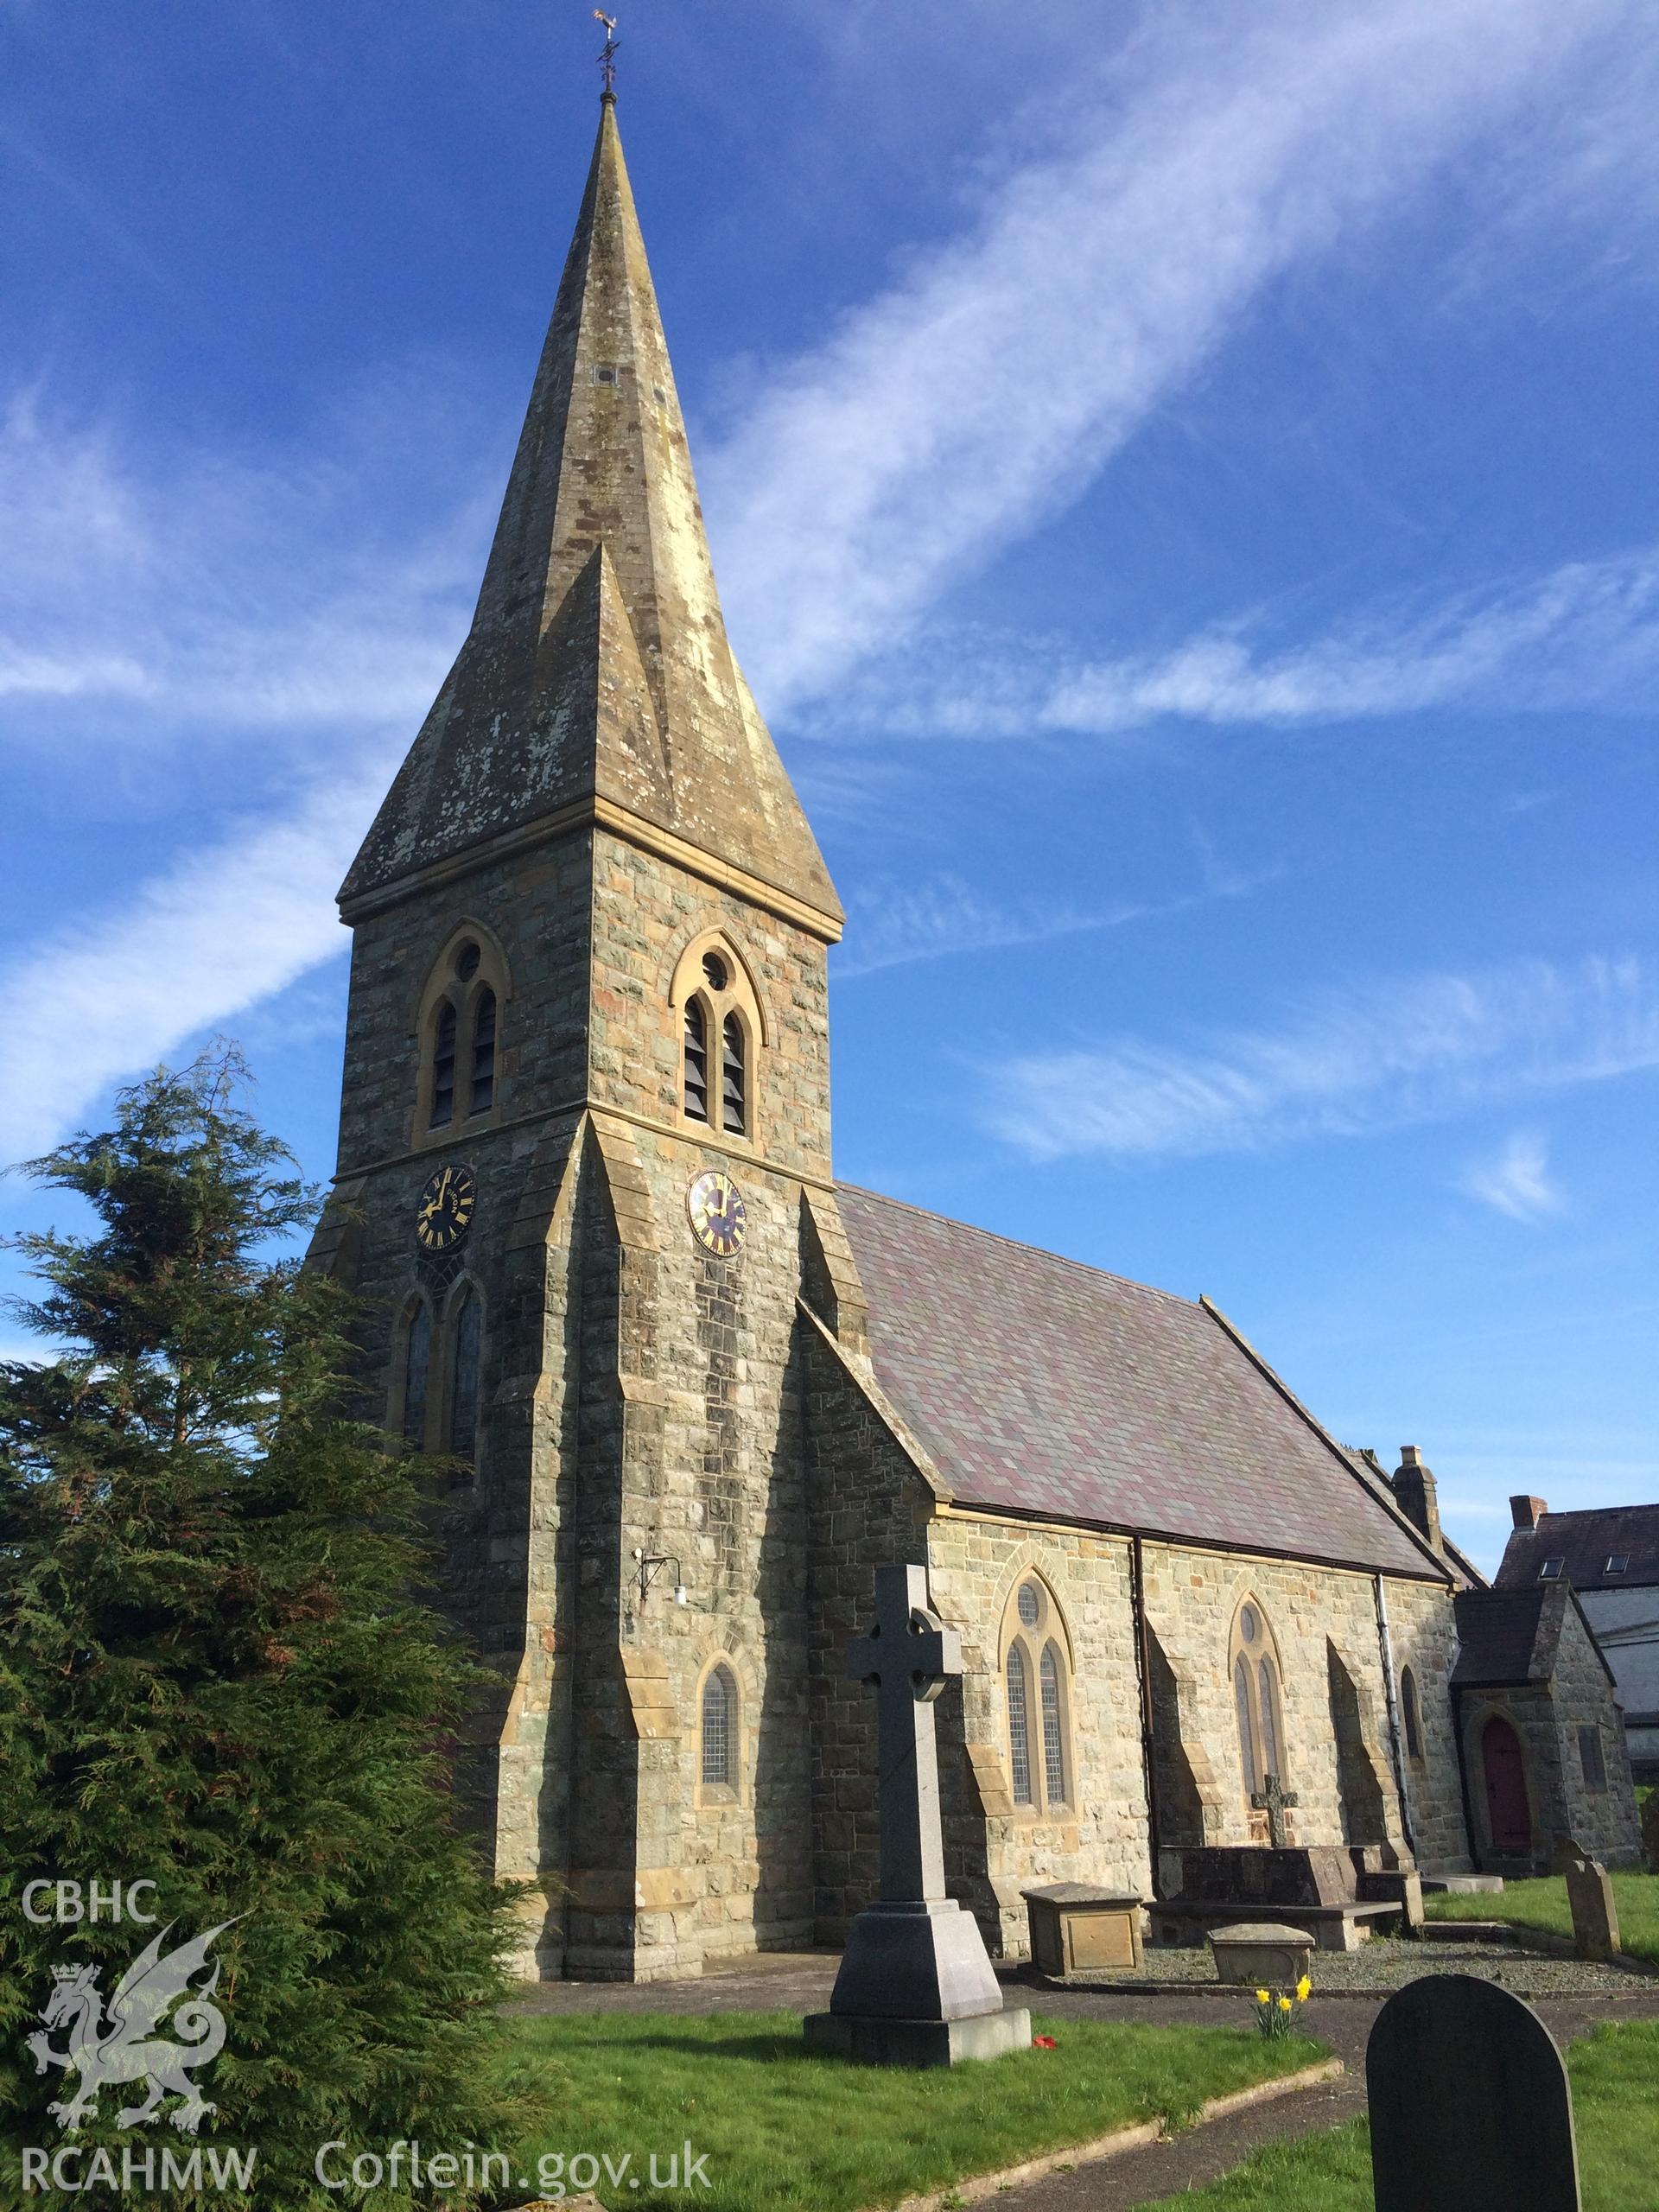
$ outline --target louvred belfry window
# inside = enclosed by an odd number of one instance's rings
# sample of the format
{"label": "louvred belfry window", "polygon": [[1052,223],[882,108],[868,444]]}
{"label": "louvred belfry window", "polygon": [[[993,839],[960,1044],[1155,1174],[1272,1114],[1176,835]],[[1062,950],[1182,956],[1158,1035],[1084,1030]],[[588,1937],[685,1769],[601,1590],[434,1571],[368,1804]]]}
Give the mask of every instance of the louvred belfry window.
{"label": "louvred belfry window", "polygon": [[688,1118],[707,1122],[708,1119],[708,1050],[707,1020],[702,999],[694,996],[686,1004],[684,1027],[683,1111]]}
{"label": "louvred belfry window", "polygon": [[474,1012],[473,1027],[471,1083],[469,1113],[475,1115],[487,1110],[493,1103],[495,1078],[497,1003],[494,993],[486,988],[480,996]]}
{"label": "louvred belfry window", "polygon": [[721,1086],[723,1127],[728,1133],[743,1135],[747,1126],[747,1078],[743,1023],[736,1013],[728,1013],[722,1026],[722,1082]]}
{"label": "louvred belfry window", "polygon": [[457,1019],[454,1004],[446,1001],[439,1014],[435,1039],[432,1096],[429,1126],[435,1128],[450,1123],[454,1114],[456,1067]]}

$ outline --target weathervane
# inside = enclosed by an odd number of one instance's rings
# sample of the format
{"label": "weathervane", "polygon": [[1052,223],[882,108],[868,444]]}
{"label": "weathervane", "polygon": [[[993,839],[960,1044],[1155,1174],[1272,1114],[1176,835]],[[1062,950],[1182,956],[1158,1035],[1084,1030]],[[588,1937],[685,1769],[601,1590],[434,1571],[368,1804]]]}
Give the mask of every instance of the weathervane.
{"label": "weathervane", "polygon": [[615,86],[615,58],[619,43],[615,36],[617,19],[595,7],[592,11],[594,18],[603,25],[607,33],[607,40],[599,61],[603,81],[603,98],[613,100]]}

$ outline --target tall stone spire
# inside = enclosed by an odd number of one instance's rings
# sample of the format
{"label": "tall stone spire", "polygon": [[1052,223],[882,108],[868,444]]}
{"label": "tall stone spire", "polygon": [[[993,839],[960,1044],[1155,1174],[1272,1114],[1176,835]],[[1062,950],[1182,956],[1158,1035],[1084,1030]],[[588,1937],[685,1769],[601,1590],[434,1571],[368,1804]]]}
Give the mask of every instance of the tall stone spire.
{"label": "tall stone spire", "polygon": [[728,642],[667,349],[611,99],[607,95],[585,192],[469,634],[347,877],[340,899],[348,920],[418,879],[508,838],[517,844],[594,817],[733,883],[772,890],[830,938],[839,934],[842,912],[816,842]]}

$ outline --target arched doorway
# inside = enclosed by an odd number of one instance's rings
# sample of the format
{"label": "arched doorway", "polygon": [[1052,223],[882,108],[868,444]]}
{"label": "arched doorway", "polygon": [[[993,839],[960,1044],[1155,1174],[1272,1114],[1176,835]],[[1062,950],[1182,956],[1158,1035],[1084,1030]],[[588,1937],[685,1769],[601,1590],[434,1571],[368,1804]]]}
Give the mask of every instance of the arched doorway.
{"label": "arched doorway", "polygon": [[1515,1728],[1502,1715],[1495,1715],[1485,1723],[1481,1739],[1491,1847],[1497,1853],[1526,1853],[1531,1846],[1531,1823],[1521,1747]]}

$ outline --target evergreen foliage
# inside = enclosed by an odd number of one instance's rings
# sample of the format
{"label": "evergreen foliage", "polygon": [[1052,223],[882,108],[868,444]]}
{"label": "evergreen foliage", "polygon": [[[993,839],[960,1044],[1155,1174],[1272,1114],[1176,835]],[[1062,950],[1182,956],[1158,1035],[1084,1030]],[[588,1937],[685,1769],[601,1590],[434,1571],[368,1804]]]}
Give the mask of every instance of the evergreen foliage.
{"label": "evergreen foliage", "polygon": [[[380,2150],[402,2137],[438,2152],[510,2145],[535,2107],[503,2075],[497,2007],[512,1897],[487,1878],[450,1816],[446,1753],[477,1681],[473,1666],[417,1596],[424,1558],[417,1468],[387,1455],[379,1432],[341,1416],[350,1306],[335,1284],[276,1255],[315,1206],[286,1151],[235,1104],[239,1063],[226,1051],[123,1093],[114,1128],[66,1144],[29,1171],[92,1208],[93,1231],[19,1239],[45,1287],[24,1316],[65,1350],[43,1363],[0,1366],[0,2087],[4,2185],[16,2186],[20,2148],[65,2141],[46,2107],[76,2086],[55,2067],[41,2077],[25,2042],[60,1961],[97,1961],[104,1999],[156,1930],[130,1923],[31,1926],[18,1907],[31,1878],[156,1883],[151,1908],[180,1943],[230,1921],[213,1947],[227,2040],[200,2085],[218,2108],[194,2139],[160,2121],[120,2131],[114,2115],[146,2089],[108,2088],[74,2141],[186,2152],[193,2143],[257,2146],[254,2189],[212,2191],[211,2202],[276,2212],[328,2201],[311,2175],[317,2148],[330,2139]],[[429,2201],[382,2190],[377,2206]]]}

